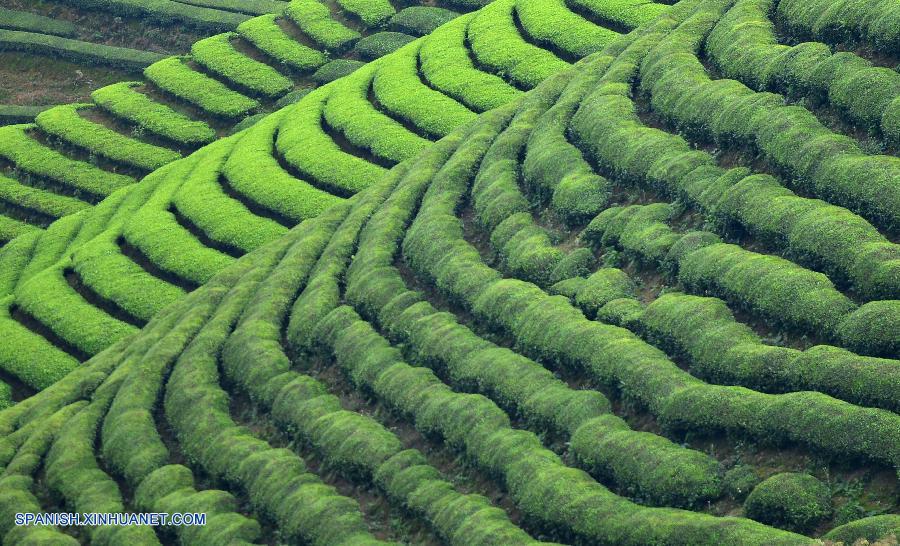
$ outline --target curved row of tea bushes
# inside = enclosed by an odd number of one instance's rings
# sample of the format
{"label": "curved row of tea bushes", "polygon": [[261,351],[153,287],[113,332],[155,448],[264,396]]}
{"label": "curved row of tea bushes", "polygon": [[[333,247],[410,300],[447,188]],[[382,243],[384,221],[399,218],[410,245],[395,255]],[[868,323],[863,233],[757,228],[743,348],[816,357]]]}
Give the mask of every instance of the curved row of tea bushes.
{"label": "curved row of tea bushes", "polygon": [[196,490],[192,472],[185,466],[174,464],[160,467],[145,478],[134,492],[134,503],[137,508],[145,512],[168,513],[206,513],[206,524],[202,526],[175,526],[165,529],[177,535],[183,543],[203,545],[230,544],[250,544],[259,539],[261,532],[259,523],[239,513],[239,501],[231,494],[225,491],[214,489]]}
{"label": "curved row of tea bushes", "polygon": [[458,127],[471,122],[477,117],[473,112],[450,97],[432,89],[422,82],[418,73],[417,61],[421,43],[400,49],[380,63],[372,81],[372,93],[382,108],[392,116],[402,119],[413,125],[429,138],[442,138]]}
{"label": "curved row of tea bushes", "polygon": [[337,4],[347,12],[360,19],[366,27],[377,27],[385,25],[387,22],[396,12],[390,0],[336,0]]}
{"label": "curved row of tea bushes", "polygon": [[37,494],[34,476],[44,459],[52,441],[72,415],[83,407],[86,403],[75,403],[64,407],[49,417],[31,423],[25,428],[30,428],[28,437],[22,441],[9,463],[0,475],[0,489],[3,493],[0,497],[0,518],[0,538],[6,543],[26,543],[31,542],[65,545],[72,545],[80,543],[76,539],[63,533],[55,526],[14,526],[15,514],[24,510],[36,513],[42,510]]}
{"label": "curved row of tea bushes", "polygon": [[[413,214],[415,205],[430,178],[466,176],[467,169],[477,162],[499,127],[490,125],[456,137],[456,142],[442,141],[433,154],[422,156],[401,180],[396,191],[372,217],[360,236],[360,244],[347,275],[347,298],[368,314],[376,317],[391,338],[414,352],[417,363],[445,373],[454,386],[468,392],[480,392],[543,433],[571,436],[570,448],[581,463],[593,472],[611,478],[622,488],[651,503],[685,505],[718,495],[718,465],[714,460],[700,453],[684,449],[657,436],[633,431],[621,420],[610,414],[609,402],[597,391],[571,389],[537,363],[486,341],[458,322],[452,314],[439,312],[419,294],[410,292],[391,260],[400,243],[398,226],[404,225]],[[445,158],[462,137],[465,141],[449,162]]]}
{"label": "curved row of tea bushes", "polygon": [[[203,244],[189,231],[178,223],[174,215],[169,209],[172,196],[183,181],[172,175],[168,181],[160,186],[127,220],[121,230],[121,234],[125,241],[137,249],[154,265],[193,286],[203,285],[218,272],[234,261],[233,257]],[[185,177],[184,184],[193,184],[192,176],[204,178],[222,167],[223,157],[233,142],[223,140],[199,154],[193,154],[188,165],[197,167]],[[212,163],[209,169],[197,166],[203,159],[209,159]]]}
{"label": "curved row of tea bushes", "polygon": [[609,181],[596,173],[584,158],[583,153],[569,141],[566,135],[566,128],[579,100],[599,75],[604,73],[611,60],[609,56],[596,56],[587,62],[591,69],[577,72],[558,100],[536,121],[527,141],[524,159],[520,167],[524,188],[543,202],[549,202],[550,207],[569,225],[578,224],[595,216],[608,201],[611,191],[611,185]]}
{"label": "curved row of tea bushes", "polygon": [[23,235],[39,230],[40,228],[26,222],[6,216],[0,216],[0,248],[5,244]]}
{"label": "curved row of tea bushes", "polygon": [[637,115],[635,104],[617,86],[600,88],[581,103],[570,124],[576,142],[592,159],[623,180],[656,189],[669,195],[682,197],[699,206],[706,213],[737,224],[771,244],[789,251],[790,255],[825,271],[844,282],[850,282],[863,297],[870,299],[897,297],[900,292],[900,250],[865,220],[847,210],[822,201],[798,196],[768,175],[753,175],[746,169],[726,170],[715,166],[715,159],[705,152],[693,149],[683,137],[645,126]]}
{"label": "curved row of tea bushes", "polygon": [[892,514],[886,514],[884,515],[872,516],[863,518],[837,527],[828,532],[824,537],[830,540],[841,541],[847,544],[851,544],[860,539],[865,539],[870,541],[874,541],[892,534],[896,535],[900,534],[900,515]]}
{"label": "curved row of tea bushes", "polygon": [[36,117],[35,123],[44,132],[92,153],[126,165],[149,171],[153,170],[182,157],[178,152],[131,138],[80,116],[79,110],[91,107],[87,104],[59,105],[44,111]]}
{"label": "curved row of tea bushes", "polygon": [[565,56],[580,58],[600,50],[621,35],[618,32],[595,24],[568,9],[564,0],[517,0],[514,9],[517,17],[528,38],[562,53]]}
{"label": "curved row of tea bushes", "polygon": [[54,220],[63,216],[77,212],[91,206],[82,200],[21,184],[15,180],[0,174],[0,207],[5,203],[11,204],[17,208],[33,211]]}
{"label": "curved row of tea bushes", "polygon": [[[278,238],[287,232],[287,228],[271,219],[256,215],[242,204],[224,193],[219,181],[225,158],[218,159],[222,164],[216,165],[216,160],[209,156],[204,162],[192,175],[188,184],[183,185],[173,194],[170,210],[175,210],[218,247],[224,247],[242,255]],[[230,146],[225,153],[230,152]]]}
{"label": "curved row of tea bushes", "polygon": [[734,304],[760,314],[777,324],[800,329],[809,334],[835,340],[861,354],[894,356],[899,342],[894,330],[900,314],[897,300],[872,301],[860,307],[836,289],[825,275],[801,267],[780,257],[753,252],[733,244],[725,244],[713,234],[706,232],[676,233],[666,223],[674,212],[671,206],[661,203],[647,206],[612,207],[600,214],[586,230],[590,238],[606,245],[616,245],[650,263],[667,262],[676,267],[679,283],[695,291],[717,295]]}
{"label": "curved row of tea bushes", "polygon": [[167,422],[174,430],[182,450],[208,473],[240,488],[252,507],[271,519],[286,539],[319,545],[332,544],[384,545],[369,533],[357,502],[340,494],[308,470],[303,460],[289,449],[275,448],[236,423],[231,416],[227,394],[220,386],[216,355],[252,291],[271,266],[272,253],[268,250],[253,270],[249,261],[219,277],[209,286],[182,301],[185,310],[212,297],[221,299],[213,319],[205,323],[183,352],[179,351],[166,385],[163,405]]}
{"label": "curved row of tea bushes", "polygon": [[246,389],[252,398],[271,408],[275,421],[297,437],[309,443],[344,476],[356,482],[372,481],[391,498],[424,517],[441,536],[453,543],[493,543],[497,540],[530,543],[533,539],[509,522],[508,517],[481,496],[459,494],[417,450],[405,449],[398,437],[372,418],[342,409],[340,401],[315,379],[289,370],[290,363],[280,346],[280,326],[289,310],[292,297],[306,278],[346,210],[332,209],[327,215],[304,225],[307,229],[297,235],[282,259],[263,282],[244,310],[241,320],[223,347],[223,369],[230,380]]}
{"label": "curved row of tea bushes", "polygon": [[319,189],[302,180],[292,176],[280,166],[274,156],[274,146],[275,136],[280,120],[280,115],[274,114],[262,120],[247,131],[234,146],[222,170],[227,185],[235,192],[251,202],[269,211],[273,211],[293,224],[317,216],[343,199]]}
{"label": "curved row of tea bushes", "polygon": [[205,69],[227,81],[238,88],[247,90],[255,94],[271,98],[282,95],[293,87],[293,82],[288,78],[270,66],[246,56],[237,50],[231,42],[235,35],[231,33],[225,33],[206,38],[194,43],[191,48],[191,58]]}
{"label": "curved row of tea bushes", "polygon": [[142,326],[167,305],[184,295],[184,290],[152,275],[122,253],[117,243],[114,231],[95,238],[76,249],[72,255],[72,266],[83,284],[102,299],[110,302],[134,319],[131,321]]}
{"label": "curved row of tea bushes", "polygon": [[565,0],[568,5],[592,15],[597,20],[628,28],[632,28],[651,23],[670,7],[663,3],[658,3],[648,0]]}
{"label": "curved row of tea bushes", "polygon": [[476,250],[464,239],[455,210],[466,189],[465,183],[439,185],[436,180],[423,200],[422,209],[408,231],[403,246],[403,254],[412,268],[432,280],[441,292],[465,305],[480,319],[496,325],[513,338],[524,354],[533,358],[564,363],[586,371],[597,384],[610,385],[650,410],[666,425],[676,429],[704,431],[729,430],[762,438],[789,440],[829,452],[860,456],[900,465],[900,440],[890,437],[900,418],[888,412],[857,407],[817,393],[795,393],[783,395],[768,395],[738,387],[723,387],[706,384],[681,370],[660,351],[651,347],[626,330],[589,321],[563,299],[551,297],[533,285],[514,279],[501,279],[500,273],[486,266]]}
{"label": "curved row of tea bushes", "polygon": [[45,34],[12,30],[0,29],[0,51],[13,51],[50,56],[71,61],[102,65],[137,72],[162,59],[166,56],[159,53],[93,43]]}
{"label": "curved row of tea bushes", "polygon": [[112,14],[130,17],[144,17],[164,23],[181,22],[200,28],[222,31],[230,30],[251,17],[247,15],[199,6],[193,6],[189,4],[171,0],[65,0],[65,2],[77,8],[94,9]]}
{"label": "curved row of tea bushes", "polygon": [[28,132],[33,126],[21,125],[0,128],[0,156],[10,162],[18,170],[50,180],[65,189],[64,193],[90,201],[98,201],[114,191],[136,182],[132,177],[105,171],[89,163],[72,159],[42,144],[29,136]]}
{"label": "curved row of tea bushes", "polygon": [[204,74],[193,70],[185,64],[185,58],[169,57],[144,69],[144,76],[157,87],[179,99],[195,105],[211,115],[232,119],[243,116],[259,106],[259,102],[236,91],[230,89],[220,82]]}
{"label": "curved row of tea bushes", "polygon": [[338,131],[355,146],[369,150],[377,157],[393,165],[411,157],[429,145],[429,141],[412,132],[392,118],[378,111],[367,98],[378,63],[371,63],[341,80],[341,85],[334,86],[326,101],[323,113],[323,118],[329,126]]}
{"label": "curved row of tea bushes", "polygon": [[324,110],[333,86],[314,91],[288,110],[282,120],[275,139],[276,151],[287,164],[296,169],[301,177],[319,188],[342,197],[347,197],[369,186],[374,180],[378,180],[385,172],[384,167],[370,162],[361,157],[345,152],[323,129]]}
{"label": "curved row of tea bushes", "polygon": [[425,38],[419,53],[419,69],[425,82],[433,88],[442,92],[460,102],[477,113],[483,112],[507,104],[523,93],[498,76],[480,71],[473,63],[466,42],[467,28],[474,15],[465,15],[441,27]]}
{"label": "curved row of tea bushes", "polygon": [[[780,95],[755,92],[735,80],[711,80],[696,55],[696,38],[687,33],[669,35],[650,53],[641,68],[641,89],[650,94],[652,109],[673,122],[679,129],[708,136],[725,145],[736,142],[753,146],[763,153],[773,166],[796,176],[796,184],[807,192],[843,206],[890,230],[895,230],[900,223],[900,190],[893,182],[900,173],[900,157],[865,154],[854,139],[831,132],[809,111],[799,106],[785,106]],[[703,33],[710,24],[698,18],[699,32]]]}
{"label": "curved row of tea bushes", "polygon": [[[669,533],[689,533],[699,544],[709,539],[705,533],[738,537],[748,544],[763,540],[788,543],[805,539],[735,519],[721,519],[670,509],[642,508],[612,494],[582,472],[565,467],[556,455],[542,447],[535,435],[510,428],[508,416],[482,396],[452,392],[430,371],[406,365],[397,349],[392,347],[350,308],[340,305],[339,279],[356,246],[357,232],[376,207],[386,198],[396,181],[392,180],[365,194],[327,246],[305,289],[293,305],[286,336],[294,349],[310,348],[313,343],[332,353],[353,382],[380,401],[411,417],[417,429],[423,434],[440,436],[451,446],[463,450],[479,466],[502,479],[519,508],[527,515],[550,529],[572,533],[588,540],[609,541],[622,544],[665,541]],[[672,518],[670,526],[664,523],[669,514]],[[610,513],[610,518],[599,517],[603,513]],[[623,514],[630,514],[625,525]]]}
{"label": "curved row of tea bushes", "polygon": [[688,354],[692,373],[716,383],[735,384],[767,392],[782,392],[815,390],[855,404],[886,409],[899,413],[900,371],[897,361],[860,356],[840,348],[820,345],[801,351],[783,347],[765,345],[757,334],[744,324],[737,322],[725,303],[718,299],[669,292],[650,303],[638,319],[642,333],[660,342],[663,347]]}
{"label": "curved row of tea bushes", "polygon": [[285,0],[178,0],[186,4],[252,15],[261,15],[275,13],[279,13],[286,7],[288,2]]}
{"label": "curved row of tea bushes", "polygon": [[664,543],[678,537],[690,536],[692,544],[717,543],[722,540],[748,544],[805,543],[806,539],[741,519],[715,517],[673,509],[641,507],[613,494],[582,471],[566,467],[556,455],[542,446],[534,434],[510,428],[508,416],[481,396],[453,392],[431,373],[404,363],[400,354],[347,307],[339,307],[324,318],[317,330],[318,342],[331,348],[337,362],[357,383],[384,403],[409,416],[422,433],[438,435],[449,445],[464,451],[474,464],[499,477],[522,512],[547,528],[569,533],[584,540],[622,544]]}
{"label": "curved row of tea bushes", "polygon": [[297,41],[284,31],[278,24],[276,15],[269,15],[254,18],[247,21],[238,26],[236,31],[239,35],[268,56],[296,70],[307,71],[315,69],[326,63],[326,55],[322,52],[307,46]]}
{"label": "curved row of tea bushes", "polygon": [[385,31],[369,35],[359,40],[355,45],[353,50],[355,54],[365,61],[371,61],[382,57],[399,49],[413,41],[415,41],[416,37],[397,32]]}
{"label": "curved row of tea bushes", "polygon": [[[45,461],[45,482],[49,489],[57,494],[73,510],[84,513],[104,512],[121,513],[126,508],[123,496],[118,484],[100,465],[95,449],[100,425],[120,382],[114,380],[97,387],[89,404],[68,421],[53,443]],[[121,541],[152,545],[161,544],[151,527],[93,526],[85,528],[85,533],[92,542]],[[112,373],[114,379],[121,380],[123,369]]]}
{"label": "curved row of tea bushes", "polygon": [[769,14],[774,10],[774,0],[742,0],[735,4],[710,33],[706,48],[710,56],[726,77],[739,79],[758,90],[775,90],[827,100],[851,121],[872,132],[880,132],[889,143],[900,143],[900,73],[889,68],[873,67],[871,62],[848,52],[832,53],[830,48],[821,43],[807,42],[793,47],[779,44]]}
{"label": "curved row of tea bushes", "polygon": [[137,331],[136,327],[113,318],[104,311],[93,306],[72,288],[65,279],[63,266],[49,268],[23,282],[16,292],[16,304],[55,334],[86,355],[94,355],[105,349],[120,339]]}
{"label": "curved row of tea bushes", "polygon": [[[55,263],[66,251],[70,254],[105,228],[105,211],[94,222],[93,214],[84,217],[97,228],[54,246],[40,261],[27,257],[27,241],[13,246],[2,256],[4,263],[28,265],[27,271],[11,270],[7,276],[17,285],[43,268],[52,267],[55,272],[47,278],[62,279],[61,275],[73,272],[91,305],[97,305],[99,319],[123,322],[119,327],[144,324],[162,305],[205,282],[236,257],[281,234],[285,229],[364,189],[384,174],[384,168],[342,140],[344,130],[358,131],[361,126],[353,117],[362,111],[378,117],[424,143],[429,142],[406,129],[400,120],[412,127],[422,125],[445,132],[472,119],[473,113],[431,87],[424,70],[417,76],[415,51],[404,52],[405,80],[417,85],[418,93],[402,95],[399,88],[385,76],[377,86],[384,95],[384,105],[376,93],[374,80],[359,88],[337,85],[315,92],[284,112],[284,116],[237,136],[233,154],[229,152],[218,167],[209,155],[201,161],[189,161],[183,185],[172,176],[167,183],[127,196],[128,210],[116,213],[121,220],[81,254],[82,262]],[[257,103],[194,69],[186,59],[174,58],[147,68],[148,75],[161,68],[181,73],[181,98],[201,106],[201,110],[225,112],[234,105],[208,84],[241,99]],[[499,85],[519,93],[500,78],[480,71],[470,61],[465,40],[467,20],[463,20],[454,36],[454,54],[464,61],[473,75],[490,80],[488,87],[466,87],[466,94],[483,103]],[[456,104],[459,119],[438,121],[437,111],[425,106],[427,96],[443,98],[446,105]],[[357,143],[385,141],[384,135],[356,133]],[[396,162],[412,155],[412,149],[394,146]],[[149,87],[148,98],[155,95],[154,85],[166,91],[165,77]],[[371,69],[374,77],[390,63],[388,58]],[[271,17],[262,17],[270,30],[279,23]],[[254,160],[253,169],[242,164],[248,157]],[[425,63],[424,42],[418,60]],[[20,223],[9,230],[21,234]],[[38,244],[42,249],[55,235]],[[261,178],[262,171],[276,178]],[[169,86],[167,93],[180,95]],[[86,343],[71,343],[76,349]]]}
{"label": "curved row of tea bushes", "polygon": [[497,0],[475,13],[468,24],[466,35],[474,57],[483,67],[510,80],[519,88],[530,89],[548,77],[569,67],[568,63],[547,50],[528,43],[518,30],[514,20],[514,11],[517,0]]}
{"label": "curved row of tea bushes", "polygon": [[394,28],[404,33],[420,37],[425,36],[433,32],[443,25],[458,17],[460,14],[454,11],[443,8],[431,6],[410,6],[399,11],[390,19],[390,27]]}
{"label": "curved row of tea bushes", "polygon": [[349,28],[332,18],[328,7],[318,0],[292,0],[288,7],[284,12],[285,16],[298,26],[301,31],[326,51],[339,52],[350,48],[361,36],[357,31]]}
{"label": "curved row of tea bushes", "polygon": [[834,42],[850,42],[861,40],[877,49],[887,52],[896,52],[900,47],[900,15],[896,8],[896,3],[889,0],[878,0],[860,3],[846,1],[830,2],[823,0],[802,1],[798,0],[779,0],[775,16],[788,27],[801,34],[808,34]]}
{"label": "curved row of tea bushes", "polygon": [[520,175],[518,161],[524,151],[526,142],[538,119],[550,106],[572,77],[569,72],[552,77],[543,87],[523,99],[515,117],[496,139],[478,167],[471,191],[471,202],[476,220],[490,236],[490,242],[499,257],[501,266],[511,274],[544,286],[589,271],[593,257],[586,249],[564,251],[554,245],[547,231],[532,218],[531,205],[519,189]]}
{"label": "curved row of tea bushes", "polygon": [[8,342],[0,346],[0,361],[4,372],[17,378],[27,385],[37,390],[45,389],[65,376],[79,365],[79,361],[75,358],[52,345],[48,340],[28,329],[10,316],[11,296],[0,301],[0,332]]}
{"label": "curved row of tea bushes", "polygon": [[91,94],[91,99],[101,108],[118,118],[126,120],[152,133],[181,145],[194,146],[208,143],[216,138],[216,133],[204,121],[194,120],[162,103],[155,101],[135,88],[141,86],[141,82],[122,82],[99,88]]}
{"label": "curved row of tea bushes", "polygon": [[25,11],[21,11],[4,8],[0,8],[0,28],[14,30],[31,32],[54,35],[65,37],[71,37],[75,35],[77,30],[76,26],[72,23],[68,21],[52,18]]}

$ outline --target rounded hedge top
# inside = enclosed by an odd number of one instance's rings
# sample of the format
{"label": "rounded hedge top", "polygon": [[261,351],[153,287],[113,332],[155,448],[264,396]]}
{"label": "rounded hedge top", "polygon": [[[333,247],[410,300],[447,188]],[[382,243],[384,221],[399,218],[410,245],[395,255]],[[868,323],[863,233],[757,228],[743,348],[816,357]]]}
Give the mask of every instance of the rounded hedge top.
{"label": "rounded hedge top", "polygon": [[827,486],[811,475],[800,473],[781,473],[764,480],[750,493],[745,502],[746,516],[760,522],[787,529],[799,531],[808,530],[831,513],[830,491]]}

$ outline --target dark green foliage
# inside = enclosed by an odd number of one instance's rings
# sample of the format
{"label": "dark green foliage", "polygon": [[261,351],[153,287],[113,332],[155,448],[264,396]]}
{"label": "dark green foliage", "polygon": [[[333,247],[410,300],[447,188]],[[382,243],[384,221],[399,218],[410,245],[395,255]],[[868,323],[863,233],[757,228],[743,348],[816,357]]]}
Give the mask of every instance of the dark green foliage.
{"label": "dark green foliage", "polygon": [[72,23],[68,21],[46,17],[29,12],[12,10],[4,8],[0,8],[0,28],[56,35],[66,37],[72,37],[76,32],[76,26]]}
{"label": "dark green foliage", "polygon": [[723,480],[723,487],[726,493],[736,500],[744,499],[756,486],[761,481],[751,465],[740,464],[728,470],[724,475]]}
{"label": "dark green foliage", "polygon": [[314,72],[312,79],[320,85],[328,83],[350,74],[366,64],[360,61],[345,59],[336,59],[325,64]]}
{"label": "dark green foliage", "polygon": [[847,317],[840,326],[837,333],[843,344],[854,351],[864,354],[881,355],[889,357],[896,357],[900,352],[900,300],[887,300],[867,303]]}
{"label": "dark green foliage", "polygon": [[828,532],[824,537],[829,540],[836,541],[841,541],[847,544],[853,544],[860,539],[864,539],[870,541],[874,541],[886,537],[892,533],[896,535],[900,532],[900,515],[878,515],[857,520],[837,527]]}
{"label": "dark green foliage", "polygon": [[0,29],[0,51],[17,51],[42,55],[48,55],[77,62],[95,63],[136,72],[166,57],[158,53],[92,43],[51,35],[20,31]]}
{"label": "dark green foliage", "polygon": [[[231,30],[250,16],[223,9],[215,9],[198,5],[189,5],[193,2],[179,2],[171,0],[64,0],[68,3],[80,8],[95,9],[127,17],[144,17],[163,23],[183,22],[195,27],[219,31]],[[247,6],[244,1],[240,5]]]}
{"label": "dark green foliage", "polygon": [[780,527],[801,531],[809,529],[831,513],[830,491],[827,486],[809,474],[789,473],[781,473],[768,478],[755,487],[746,500],[744,506],[748,517]]}
{"label": "dark green foliage", "polygon": [[390,25],[405,33],[417,36],[424,36],[430,34],[439,27],[459,16],[459,13],[447,9],[430,6],[410,6],[399,11],[390,19]]}
{"label": "dark green foliage", "polygon": [[367,36],[357,41],[354,47],[354,51],[364,60],[373,60],[393,52],[407,44],[415,40],[415,37],[398,32],[391,32],[383,31]]}

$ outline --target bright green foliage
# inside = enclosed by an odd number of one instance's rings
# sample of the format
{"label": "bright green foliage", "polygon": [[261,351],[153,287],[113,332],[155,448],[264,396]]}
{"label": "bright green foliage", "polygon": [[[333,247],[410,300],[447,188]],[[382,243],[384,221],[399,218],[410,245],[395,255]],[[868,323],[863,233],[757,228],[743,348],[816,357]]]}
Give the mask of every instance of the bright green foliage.
{"label": "bright green foliage", "polygon": [[419,54],[420,70],[425,80],[434,88],[452,97],[476,112],[483,112],[508,103],[518,97],[522,93],[497,76],[476,69],[465,48],[466,30],[473,15],[460,17],[438,29],[432,34],[425,38]]}
{"label": "bright green foliage", "polygon": [[386,24],[389,19],[396,13],[394,8],[389,0],[336,0],[337,4],[341,6],[346,11],[360,19],[366,27],[378,27]]}
{"label": "bright green foliage", "polygon": [[76,359],[56,348],[44,338],[32,332],[10,317],[10,298],[5,298],[0,304],[0,330],[4,339],[12,341],[0,345],[0,365],[5,373],[12,375],[33,388],[38,390],[46,388],[65,376],[80,364]]}
{"label": "bright green foliage", "polygon": [[99,296],[108,301],[112,301],[138,324],[147,322],[164,307],[184,295],[184,291],[147,273],[140,266],[124,256],[110,236],[96,238],[78,249],[72,256],[74,268],[83,283]]}
{"label": "bright green foliage", "polygon": [[379,63],[372,84],[372,92],[382,108],[394,116],[408,121],[428,136],[439,138],[446,136],[454,129],[475,120],[476,114],[458,102],[443,94],[430,88],[421,82],[417,73],[417,59],[420,43],[405,48]]}
{"label": "bright green foliage", "polygon": [[130,121],[152,133],[184,145],[197,145],[207,143],[215,139],[216,133],[205,122],[191,119],[163,104],[158,103],[134,88],[141,86],[140,82],[123,82],[100,88],[92,93],[91,97],[98,106],[118,117]]}
{"label": "bright green foliage", "polygon": [[178,98],[196,105],[211,115],[232,118],[240,117],[259,106],[257,101],[230,89],[216,80],[189,68],[181,58],[169,57],[144,69],[144,76],[155,85]]}
{"label": "bright green foliage", "polygon": [[577,58],[588,55],[602,49],[619,36],[618,32],[594,24],[568,9],[564,0],[518,0],[515,5],[515,13],[525,31],[530,38],[553,48],[557,48],[566,54]]}
{"label": "bright green foliage", "polygon": [[148,171],[156,169],[181,157],[179,152],[133,139],[86,119],[79,114],[79,110],[91,106],[78,104],[53,107],[37,115],[35,122],[40,129],[45,132],[97,155]]}
{"label": "bright green foliage", "polygon": [[300,43],[287,34],[277,23],[277,15],[267,15],[248,20],[237,27],[237,33],[267,55],[281,63],[298,70],[306,71],[315,69],[325,63],[326,57],[323,53]]}
{"label": "bright green foliage", "polygon": [[76,32],[76,26],[72,23],[68,21],[46,17],[29,12],[0,8],[0,28],[48,34],[66,37],[72,37]]}
{"label": "bright green foliage", "polygon": [[96,354],[122,338],[137,331],[135,327],[113,318],[103,311],[92,306],[86,301],[66,282],[62,266],[45,270],[24,282],[16,292],[16,303],[29,314],[46,326],[58,336],[68,341],[84,354]]}
{"label": "bright green foliage", "polygon": [[292,81],[270,66],[255,60],[244,55],[233,46],[232,41],[235,35],[231,33],[221,34],[195,42],[191,49],[192,59],[211,72],[221,77],[239,88],[248,90],[252,93],[269,97],[281,96],[293,87]]}
{"label": "bright green foliage", "polygon": [[727,76],[740,79],[757,89],[781,90],[796,95],[807,95],[817,100],[827,100],[852,122],[873,132],[880,132],[889,141],[897,141],[900,135],[891,125],[888,116],[889,105],[900,96],[900,74],[890,69],[873,67],[871,62],[848,52],[833,53],[825,44],[807,42],[791,47],[778,44],[774,25],[769,18],[774,8],[774,0],[741,0],[723,17],[710,34],[708,46],[712,58]]}
{"label": "bright green foliage", "polygon": [[18,51],[26,53],[42,54],[73,61],[104,65],[137,72],[149,65],[162,59],[164,55],[159,53],[93,43],[56,36],[20,31],[0,29],[0,51]]}
{"label": "bright green foliage", "polygon": [[294,224],[306,219],[317,216],[335,204],[339,203],[342,199],[319,189],[300,179],[293,177],[280,166],[273,156],[274,150],[274,134],[280,120],[278,116],[270,116],[252,128],[236,143],[223,168],[228,184],[232,189],[252,202],[277,213]]}
{"label": "bright green foliage", "polygon": [[866,303],[845,319],[838,329],[838,336],[842,343],[855,351],[865,354],[883,355],[896,358],[900,351],[900,300],[885,300]]}
{"label": "bright green foliage", "polygon": [[145,478],[135,492],[136,505],[141,509],[148,512],[183,513],[198,509],[207,515],[206,525],[202,526],[172,526],[168,531],[179,534],[181,539],[187,543],[213,546],[234,541],[245,541],[249,543],[258,540],[261,530],[258,522],[239,513],[238,500],[226,491],[211,489],[199,490],[195,489],[193,473],[186,467],[181,465],[166,465],[155,470]]}
{"label": "bright green foliage", "polygon": [[6,176],[0,175],[0,205],[4,202],[12,204],[17,207],[21,207],[55,219],[65,215],[74,213],[89,207],[89,203],[70,197],[56,194],[43,190],[24,185]]}
{"label": "bright green foliage", "polygon": [[417,36],[425,36],[433,32],[438,28],[459,16],[459,13],[447,9],[430,6],[410,6],[399,11],[390,19],[390,25],[405,33]]}
{"label": "bright green foliage", "polygon": [[329,8],[319,0],[292,0],[283,14],[292,21],[308,36],[327,51],[341,51],[350,47],[361,36],[358,32],[345,26],[339,22],[331,18]]}
{"label": "bright green foliage", "polygon": [[475,14],[468,26],[467,33],[474,57],[484,66],[498,74],[509,78],[519,86],[526,89],[532,88],[551,75],[561,71],[568,67],[567,63],[549,51],[529,44],[519,33],[513,20],[516,0],[497,0]]}
{"label": "bright green foliage", "polygon": [[656,3],[651,0],[572,0],[572,5],[595,15],[598,21],[608,21],[616,25],[622,26],[630,29],[649,23],[665,12],[668,6],[663,3]]}
{"label": "bright green foliage", "polygon": [[812,527],[831,512],[830,492],[827,486],[809,474],[791,473],[783,473],[772,476],[756,486],[747,498],[744,505],[747,516],[760,521],[778,526],[802,531]]}
{"label": "bright green foliage", "polygon": [[896,411],[900,408],[896,395],[900,390],[900,373],[894,360],[865,357],[837,347],[819,345],[803,351],[767,345],[746,325],[736,321],[725,303],[718,299],[668,292],[655,300],[643,310],[637,324],[642,333],[663,347],[678,354],[685,354],[690,358],[692,374],[720,384],[737,384],[765,392],[818,391],[852,403]]}
{"label": "bright green foliage", "polygon": [[342,81],[343,85],[334,87],[327,100],[323,112],[323,118],[329,126],[338,131],[354,145],[371,151],[374,155],[391,163],[396,163],[412,157],[425,148],[431,142],[411,132],[398,122],[378,111],[368,99],[368,93],[372,83],[377,64],[371,64],[360,69]]}
{"label": "bright green foliage", "polygon": [[5,216],[0,216],[0,242],[4,243],[4,244],[30,232],[33,232],[38,229],[36,226]]}
{"label": "bright green foliage", "polygon": [[315,186],[343,197],[349,196],[367,187],[385,172],[384,168],[345,152],[324,132],[322,126],[323,112],[330,88],[312,92],[285,112],[280,129],[277,134],[276,149],[286,162],[298,171],[302,177]]}
{"label": "bright green foliage", "polygon": [[85,162],[74,160],[32,139],[28,134],[29,126],[10,126],[0,128],[0,156],[14,164],[19,170],[50,179],[64,186],[76,196],[83,196],[88,200],[99,200],[116,190],[135,182],[133,178],[124,175],[111,173]]}

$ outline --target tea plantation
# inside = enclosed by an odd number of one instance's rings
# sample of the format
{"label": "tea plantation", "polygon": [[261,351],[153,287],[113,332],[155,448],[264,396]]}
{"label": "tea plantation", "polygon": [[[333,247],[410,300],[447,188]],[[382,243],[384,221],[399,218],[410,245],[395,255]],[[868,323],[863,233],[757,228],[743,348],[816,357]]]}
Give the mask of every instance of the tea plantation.
{"label": "tea plantation", "polygon": [[[895,544],[900,531],[900,12],[896,0],[824,2],[813,0],[520,0],[417,2],[378,0],[159,0],[155,2],[65,0],[79,8],[214,29],[183,54],[142,60],[142,76],[95,89],[88,101],[45,108],[30,122],[0,126],[0,416],[0,535],[4,544],[610,544]],[[15,526],[16,512],[203,512],[206,526]],[[40,28],[0,30],[0,38],[22,43],[62,22],[44,17]],[[47,40],[24,50],[64,47]]]}

